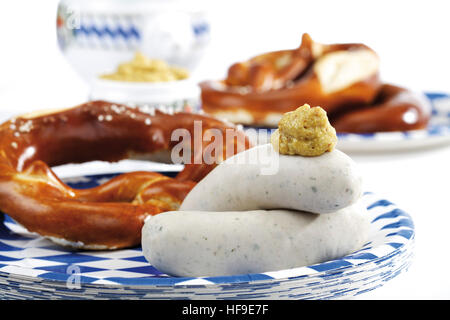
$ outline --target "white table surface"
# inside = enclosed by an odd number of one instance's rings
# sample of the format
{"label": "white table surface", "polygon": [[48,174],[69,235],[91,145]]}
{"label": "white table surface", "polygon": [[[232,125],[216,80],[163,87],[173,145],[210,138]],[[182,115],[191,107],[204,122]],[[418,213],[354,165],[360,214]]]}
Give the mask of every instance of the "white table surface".
{"label": "white table surface", "polygon": [[[257,14],[251,12],[251,4],[234,1],[214,2],[212,16],[215,26],[210,50],[198,72],[198,77],[213,77],[222,75],[229,63],[264,51],[296,46],[302,32],[306,31],[316,35],[324,41],[359,41],[368,43],[377,48],[383,62],[384,77],[408,86],[428,90],[450,92],[449,82],[450,66],[448,59],[450,52],[448,40],[443,41],[443,30],[448,31],[450,25],[445,8],[441,7],[443,1],[416,2],[410,1],[407,8],[402,0],[397,3],[380,1],[375,8],[368,8],[367,2],[353,1],[329,1],[320,1],[291,8],[293,2],[285,1],[261,2]],[[383,195],[411,215],[416,226],[416,239],[415,258],[409,270],[390,281],[380,288],[362,295],[357,299],[450,299],[450,255],[448,251],[450,226],[450,144],[438,147],[394,153],[360,154],[349,154],[361,168],[365,183],[365,189]],[[0,61],[5,62],[0,77],[0,117],[38,109],[71,106],[85,101],[88,93],[88,87],[67,64],[56,46],[54,19],[57,1],[17,1],[5,0],[0,5],[0,36],[1,40]],[[427,45],[419,45],[425,36]],[[269,23],[264,23],[268,17],[272,17]],[[379,25],[381,15],[384,23]],[[252,22],[244,24],[247,18]],[[403,40],[399,46],[399,37]],[[253,35],[252,41],[247,40]]]}
{"label": "white table surface", "polygon": [[449,241],[447,237],[450,220],[450,206],[449,202],[450,190],[449,186],[450,172],[450,145],[443,146],[426,150],[419,150],[390,154],[368,155],[351,155],[362,170],[366,189],[381,194],[407,212],[412,216],[416,230],[415,257],[409,270],[388,282],[383,287],[358,297],[362,299],[450,299],[450,276],[447,271],[450,258],[448,249]]}

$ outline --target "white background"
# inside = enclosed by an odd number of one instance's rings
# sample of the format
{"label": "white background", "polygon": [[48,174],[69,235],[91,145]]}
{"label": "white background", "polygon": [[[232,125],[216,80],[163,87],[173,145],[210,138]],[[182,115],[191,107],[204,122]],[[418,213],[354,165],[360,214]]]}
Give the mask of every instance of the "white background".
{"label": "white background", "polygon": [[[221,77],[231,63],[265,51],[292,48],[299,46],[302,33],[307,32],[319,42],[363,42],[377,51],[381,59],[381,73],[384,80],[421,90],[450,91],[450,42],[447,37],[450,30],[450,14],[445,0],[411,1],[391,1],[387,0],[369,1],[295,1],[279,0],[265,1],[231,0],[221,1],[206,1],[212,23],[212,38],[210,47],[202,63],[198,68],[196,76],[200,78]],[[57,47],[55,24],[57,0],[36,1],[28,0],[1,0],[0,5],[0,109],[35,109],[68,106],[84,101],[89,89],[64,60]]]}
{"label": "white background", "polygon": [[[381,73],[384,80],[419,90],[450,92],[450,12],[446,1],[431,0],[425,1],[288,1],[284,0],[268,1],[208,1],[212,26],[212,38],[210,48],[195,75],[200,78],[215,78],[222,77],[230,63],[235,62],[265,51],[298,47],[302,32],[307,32],[316,40],[322,42],[363,42],[377,51],[382,61]],[[364,175],[366,189],[382,194],[411,214],[416,226],[416,255],[410,270],[389,282],[381,288],[359,297],[365,299],[450,299],[449,251],[450,215],[450,145],[435,148],[385,154],[351,154],[352,158],[357,161]],[[57,47],[55,25],[57,1],[1,0],[0,5],[0,112],[21,112],[35,109],[63,107],[85,102],[88,92],[88,87],[67,64]]]}

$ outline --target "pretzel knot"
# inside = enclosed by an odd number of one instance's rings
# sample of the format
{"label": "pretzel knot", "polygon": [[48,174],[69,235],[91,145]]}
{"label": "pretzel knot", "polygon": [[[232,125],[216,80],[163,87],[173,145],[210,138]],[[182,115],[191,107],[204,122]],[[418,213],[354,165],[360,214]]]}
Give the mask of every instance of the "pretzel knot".
{"label": "pretzel knot", "polygon": [[[141,238],[141,228],[146,217],[165,211],[177,210],[184,198],[194,185],[212,170],[220,160],[252,146],[242,131],[237,130],[234,126],[207,116],[185,113],[168,114],[156,110],[146,113],[127,106],[101,101],[95,101],[64,110],[45,113],[24,115],[7,121],[0,126],[0,209],[26,228],[50,239],[57,243],[73,247],[93,250],[114,249],[139,245]],[[174,179],[158,173],[140,171],[121,174],[99,186],[87,189],[75,189],[68,186],[56,176],[50,167],[70,163],[79,163],[96,160],[113,162],[125,159],[144,159],[169,162],[172,150],[178,141],[172,141],[172,132],[177,129],[183,129],[192,134],[191,139],[183,144],[193,145],[195,127],[199,121],[202,125],[202,133],[214,128],[222,132],[232,130],[237,138],[221,144],[222,148],[215,153],[215,162],[198,161],[186,164],[184,169]],[[200,159],[211,141],[200,138],[200,149],[190,148],[189,160]]]}
{"label": "pretzel knot", "polygon": [[326,111],[331,122],[338,132],[346,132],[363,133],[383,131],[402,131],[426,128],[429,119],[430,108],[426,101],[417,98],[415,94],[406,89],[383,83],[380,78],[379,57],[372,49],[361,43],[323,44],[313,41],[309,35],[304,33],[300,47],[290,50],[283,50],[265,53],[231,65],[226,78],[222,80],[208,80],[200,83],[203,110],[207,113],[238,123],[257,126],[276,127],[283,114],[294,110],[298,107],[305,104],[320,106]]}

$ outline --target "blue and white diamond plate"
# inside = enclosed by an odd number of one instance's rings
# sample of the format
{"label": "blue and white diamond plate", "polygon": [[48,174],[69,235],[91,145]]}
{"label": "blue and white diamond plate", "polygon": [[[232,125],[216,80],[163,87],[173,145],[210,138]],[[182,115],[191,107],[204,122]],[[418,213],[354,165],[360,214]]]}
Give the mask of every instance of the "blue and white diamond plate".
{"label": "blue and white diamond plate", "polygon": [[[425,147],[430,147],[440,145],[446,143],[450,143],[450,95],[443,93],[433,93],[429,92],[424,94],[424,98],[429,101],[431,109],[431,118],[429,124],[426,129],[420,130],[389,132],[383,132],[363,134],[355,134],[339,133],[337,148],[344,152],[395,151]],[[269,135],[262,134],[265,132],[270,134],[275,130],[262,128],[257,138],[257,142],[264,143],[270,142]]]}
{"label": "blue and white diamond plate", "polygon": [[[201,299],[333,299],[351,297],[375,289],[408,268],[412,260],[414,241],[414,225],[410,216],[392,203],[371,193],[365,193],[363,199],[371,219],[371,228],[369,240],[361,250],[339,259],[305,267],[254,274],[193,278],[171,277],[160,272],[149,264],[144,258],[140,247],[113,251],[72,251],[56,245],[40,236],[28,232],[6,215],[0,225],[0,297],[4,299]],[[96,186],[112,178],[113,174],[69,178],[65,181],[74,188],[84,188]]]}

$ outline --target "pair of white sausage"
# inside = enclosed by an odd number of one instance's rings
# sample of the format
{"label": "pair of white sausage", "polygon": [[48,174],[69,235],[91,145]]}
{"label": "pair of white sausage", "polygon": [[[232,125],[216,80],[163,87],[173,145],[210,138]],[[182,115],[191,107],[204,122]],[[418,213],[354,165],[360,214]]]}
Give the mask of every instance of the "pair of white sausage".
{"label": "pair of white sausage", "polygon": [[[273,152],[272,146],[268,144],[250,149],[222,163],[192,189],[180,207],[180,211],[167,212],[147,218],[142,231],[142,246],[144,255],[151,264],[164,273],[176,276],[214,276],[264,272],[315,264],[343,256],[360,248],[366,242],[369,225],[366,209],[358,201],[361,194],[361,177],[357,174],[354,162],[346,155],[337,150],[315,157],[287,156]],[[239,161],[262,150],[278,161],[279,167],[275,174],[269,175],[262,174],[260,159],[254,163]]]}

